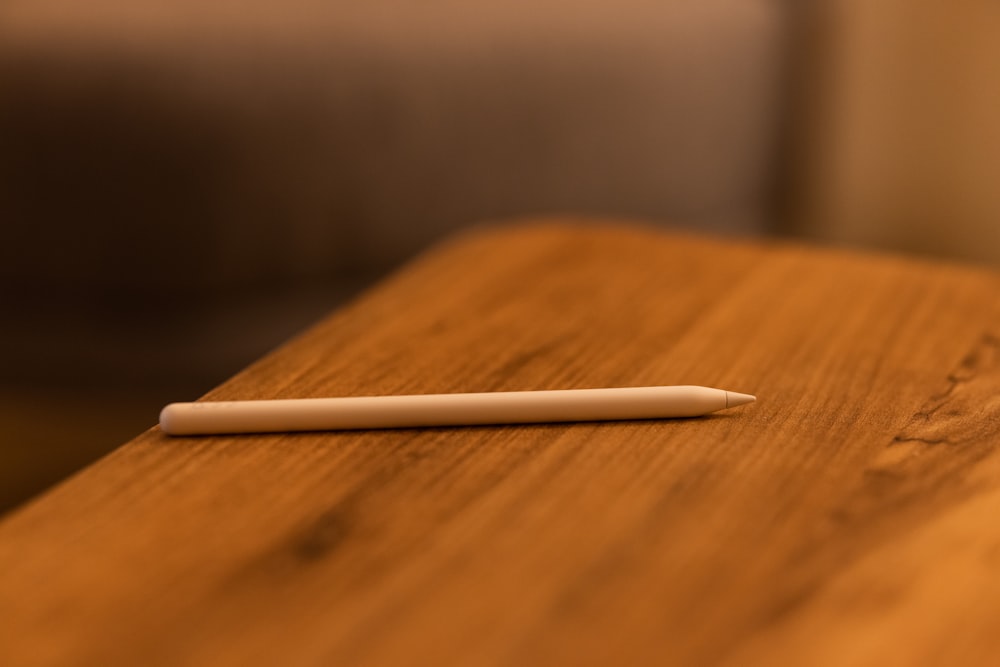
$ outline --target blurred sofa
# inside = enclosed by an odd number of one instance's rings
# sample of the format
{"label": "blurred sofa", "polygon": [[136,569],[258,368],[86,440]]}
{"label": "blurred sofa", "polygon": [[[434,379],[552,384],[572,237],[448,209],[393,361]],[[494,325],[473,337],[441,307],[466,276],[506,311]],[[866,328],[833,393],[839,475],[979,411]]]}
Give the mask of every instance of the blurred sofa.
{"label": "blurred sofa", "polygon": [[775,181],[784,34],[781,4],[762,0],[655,1],[381,0],[359,3],[162,0],[8,0],[0,6],[0,258],[7,323],[2,327],[10,377],[59,382],[100,378],[134,385],[197,374],[201,382],[216,381],[357,289],[451,231],[476,222],[550,213],[639,218],[710,230],[752,233],[768,229]]}

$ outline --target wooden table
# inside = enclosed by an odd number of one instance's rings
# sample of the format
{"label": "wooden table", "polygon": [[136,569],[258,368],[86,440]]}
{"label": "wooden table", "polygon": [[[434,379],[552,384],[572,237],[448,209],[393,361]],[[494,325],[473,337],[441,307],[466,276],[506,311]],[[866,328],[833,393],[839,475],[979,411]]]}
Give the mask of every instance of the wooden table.
{"label": "wooden table", "polygon": [[722,242],[643,228],[550,222],[478,229],[447,243],[208,395],[215,399],[505,390],[696,383],[758,394],[758,403],[702,419],[171,439],[153,428],[1,522],[0,537],[0,665],[635,665],[642,664],[831,665],[1000,664],[1000,278],[985,270],[778,243]]}

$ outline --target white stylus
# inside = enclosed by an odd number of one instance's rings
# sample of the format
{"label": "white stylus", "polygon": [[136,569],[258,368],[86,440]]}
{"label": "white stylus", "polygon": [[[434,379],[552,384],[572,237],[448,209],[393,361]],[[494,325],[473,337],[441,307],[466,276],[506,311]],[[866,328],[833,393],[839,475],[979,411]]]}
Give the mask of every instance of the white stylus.
{"label": "white stylus", "polygon": [[160,412],[160,428],[169,435],[186,435],[365,429],[527,423],[651,419],[699,416],[752,402],[756,396],[711,388],[695,386],[658,386],[650,387],[385,396],[180,403],[169,404]]}

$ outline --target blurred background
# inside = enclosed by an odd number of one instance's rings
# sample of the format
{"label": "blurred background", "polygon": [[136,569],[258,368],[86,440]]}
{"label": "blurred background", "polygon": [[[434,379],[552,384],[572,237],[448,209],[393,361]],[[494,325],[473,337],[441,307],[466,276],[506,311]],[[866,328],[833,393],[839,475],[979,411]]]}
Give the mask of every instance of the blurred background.
{"label": "blurred background", "polygon": [[992,0],[614,0],[370,0],[364,3],[174,0],[5,0],[0,9],[0,511],[7,511],[152,425],[165,402],[196,398],[447,233],[483,221],[550,213],[631,218],[717,234],[786,236],[984,264],[1000,264],[1000,5]]}

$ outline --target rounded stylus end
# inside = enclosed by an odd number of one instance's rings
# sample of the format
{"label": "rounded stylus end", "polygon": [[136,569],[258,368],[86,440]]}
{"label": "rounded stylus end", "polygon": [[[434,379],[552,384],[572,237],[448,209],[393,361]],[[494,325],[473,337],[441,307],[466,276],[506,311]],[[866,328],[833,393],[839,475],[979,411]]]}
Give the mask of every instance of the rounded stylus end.
{"label": "rounded stylus end", "polygon": [[162,432],[171,435],[175,434],[174,427],[174,417],[176,417],[176,408],[175,404],[169,404],[162,409],[159,415],[159,425]]}

